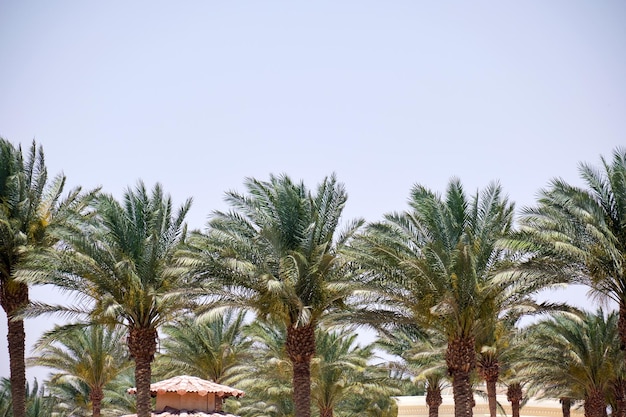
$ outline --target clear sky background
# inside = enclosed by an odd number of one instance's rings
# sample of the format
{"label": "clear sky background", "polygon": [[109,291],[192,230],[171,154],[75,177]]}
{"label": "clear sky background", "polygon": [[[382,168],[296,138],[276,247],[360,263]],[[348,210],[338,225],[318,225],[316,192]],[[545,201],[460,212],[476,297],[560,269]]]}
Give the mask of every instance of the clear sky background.
{"label": "clear sky background", "polygon": [[[195,199],[188,221],[191,228],[203,228],[210,211],[226,208],[222,197],[228,189],[243,191],[244,177],[267,179],[270,173],[284,173],[313,187],[334,171],[350,195],[344,218],[380,219],[385,212],[405,209],[410,189],[416,182],[441,192],[452,176],[460,177],[469,194],[497,179],[518,207],[532,205],[537,191],[557,175],[580,185],[577,166],[582,161],[599,164],[600,154],[610,159],[613,149],[626,144],[626,4],[623,0],[425,1],[150,1],[32,1],[0,0],[0,136],[28,147],[33,139],[44,146],[50,174],[65,172],[70,186],[97,187],[118,196],[141,178],[149,188],[159,181],[179,205],[188,197]],[[0,376],[9,376],[5,314],[0,315]],[[55,322],[55,318],[27,320],[28,345]],[[583,306],[591,305],[580,288],[558,295]],[[34,290],[34,298],[54,298],[62,295]],[[43,378],[47,372],[29,371],[29,377]]]}

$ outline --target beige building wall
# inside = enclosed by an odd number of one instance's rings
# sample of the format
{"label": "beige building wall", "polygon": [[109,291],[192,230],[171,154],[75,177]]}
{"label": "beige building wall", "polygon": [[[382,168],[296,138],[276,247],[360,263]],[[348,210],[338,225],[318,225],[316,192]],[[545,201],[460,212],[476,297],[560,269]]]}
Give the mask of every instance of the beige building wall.
{"label": "beige building wall", "polygon": [[[521,408],[520,417],[562,417],[562,412],[561,405],[558,400],[530,400]],[[398,405],[398,417],[428,417],[428,407],[425,401],[425,396],[403,396],[399,397],[394,397]],[[451,395],[444,395],[442,404],[439,408],[439,417],[454,417],[454,403]],[[472,409],[474,417],[489,417],[489,411],[486,399],[475,395],[476,406]],[[507,400],[506,395],[498,395],[497,400],[501,407],[499,414],[508,416],[512,415],[510,404]],[[573,407],[571,411],[571,417],[585,417],[582,408],[578,409]]]}
{"label": "beige building wall", "polygon": [[215,394],[212,393],[202,396],[196,393],[186,393],[182,395],[176,392],[166,392],[164,393],[158,393],[156,397],[155,411],[158,413],[163,411],[167,407],[171,407],[180,410],[194,410],[211,412],[215,410]]}

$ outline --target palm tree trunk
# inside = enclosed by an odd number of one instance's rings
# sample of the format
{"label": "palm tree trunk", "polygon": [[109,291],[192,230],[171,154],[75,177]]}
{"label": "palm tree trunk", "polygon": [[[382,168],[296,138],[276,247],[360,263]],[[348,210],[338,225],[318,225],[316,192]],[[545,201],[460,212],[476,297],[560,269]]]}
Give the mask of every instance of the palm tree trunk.
{"label": "palm tree trunk", "polygon": [[486,381],[487,396],[488,398],[488,404],[489,412],[491,417],[497,417],[497,410],[496,387],[496,380],[490,379]]}
{"label": "palm tree trunk", "polygon": [[615,404],[616,408],[612,414],[612,417],[626,417],[626,379],[619,378],[614,384],[613,388],[614,392],[615,400]]}
{"label": "palm tree trunk", "polygon": [[606,417],[606,404],[605,397],[603,392],[599,390],[594,390],[585,398],[584,407],[584,413],[585,417]]}
{"label": "palm tree trunk", "polygon": [[561,397],[560,400],[562,407],[562,413],[563,417],[570,417],[571,415],[571,399],[566,397]]}
{"label": "palm tree trunk", "polygon": [[13,417],[26,417],[26,378],[25,355],[25,335],[24,320],[14,318],[19,309],[26,306],[29,302],[27,285],[4,279],[0,286],[0,302],[7,316],[7,338],[9,354],[10,370],[11,393],[13,413]]}
{"label": "palm tree trunk", "polygon": [[438,410],[442,402],[441,390],[439,386],[432,386],[429,384],[427,388],[426,399],[426,403],[429,408],[429,417],[438,417]]}
{"label": "palm tree trunk", "polygon": [[103,388],[99,386],[92,388],[89,397],[92,404],[92,417],[100,417],[101,413],[101,404],[104,397]]}
{"label": "palm tree trunk", "polygon": [[314,325],[310,323],[299,328],[292,324],[287,330],[286,351],[292,364],[293,370],[293,396],[295,412],[295,417],[311,417],[311,383],[310,368],[311,360],[315,352],[315,340]]}
{"label": "palm tree trunk", "polygon": [[509,402],[511,402],[512,413],[512,417],[520,417],[520,406],[523,395],[522,387],[519,383],[515,383],[509,385],[507,389],[507,398]]}
{"label": "palm tree trunk", "polygon": [[481,376],[485,379],[490,417],[497,417],[497,407],[496,388],[496,384],[499,378],[499,364],[497,360],[491,357],[487,357],[480,361],[478,365]]}
{"label": "palm tree trunk", "polygon": [[471,388],[470,378],[471,372],[476,368],[475,340],[471,337],[459,337],[448,342],[448,346],[446,352],[446,362],[449,373],[452,377],[453,394],[455,405],[455,417],[473,417],[473,406],[474,402],[473,395]]}
{"label": "palm tree trunk", "polygon": [[13,417],[26,417],[26,401],[25,354],[25,333],[23,320],[16,320],[8,319],[8,332],[7,337],[9,354],[10,370],[11,392],[12,399]]}
{"label": "palm tree trunk", "polygon": [[135,369],[136,399],[137,417],[151,417],[151,397],[150,393],[151,375],[151,363],[154,358],[157,344],[157,333],[155,329],[151,328],[133,328],[129,330],[128,345],[130,353],[135,362]]}

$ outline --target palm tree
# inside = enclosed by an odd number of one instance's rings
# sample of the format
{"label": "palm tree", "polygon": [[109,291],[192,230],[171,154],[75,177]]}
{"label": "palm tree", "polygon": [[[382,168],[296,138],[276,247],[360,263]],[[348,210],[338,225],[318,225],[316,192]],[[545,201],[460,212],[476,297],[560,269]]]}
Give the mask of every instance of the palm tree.
{"label": "palm tree", "polygon": [[586,312],[580,317],[569,314],[554,314],[551,319],[540,321],[529,328],[529,345],[526,349],[524,363],[534,389],[546,396],[584,400],[585,417],[604,417],[606,413],[607,399],[617,378],[623,378],[623,352],[619,350],[618,317],[617,312],[611,312],[607,316],[601,308],[594,313]]}
{"label": "palm tree", "polygon": [[330,308],[340,307],[353,290],[340,255],[341,248],[364,221],[357,221],[350,224],[346,233],[337,236],[338,227],[347,196],[343,185],[338,183],[334,175],[324,180],[313,194],[302,183],[294,183],[286,176],[271,176],[268,182],[248,178],[245,183],[249,195],[228,191],[226,199],[232,208],[231,212],[214,212],[206,235],[195,235],[193,248],[187,252],[187,263],[205,283],[216,282],[223,285],[218,304],[252,308],[259,319],[276,318],[287,330],[286,351],[293,368],[293,395],[296,417],[309,417],[311,412],[311,386],[310,365],[316,349],[315,330]]}
{"label": "palm tree", "polygon": [[366,268],[363,277],[382,294],[378,300],[366,300],[371,304],[383,303],[388,306],[386,310],[377,314],[387,323],[406,323],[441,332],[447,343],[445,358],[447,369],[452,378],[456,417],[468,417],[472,415],[473,400],[471,377],[476,367],[476,338],[480,329],[487,325],[487,320],[495,320],[504,309],[514,307],[514,302],[523,298],[518,291],[532,292],[533,286],[512,288],[521,282],[508,279],[494,279],[501,266],[507,264],[506,253],[496,246],[497,240],[510,232],[513,218],[513,205],[504,197],[500,186],[494,183],[469,200],[458,180],[454,179],[448,184],[445,199],[419,184],[413,188],[409,203],[412,210],[406,212],[386,214],[383,222],[371,224],[360,242],[354,248],[361,264]]}
{"label": "palm tree", "polygon": [[294,413],[293,396],[293,390],[291,385],[293,369],[286,353],[286,332],[281,323],[255,321],[244,328],[245,337],[253,343],[250,349],[252,353],[252,359],[241,363],[234,370],[235,377],[233,381],[246,392],[246,396],[239,399],[241,406],[236,412],[240,415],[254,417],[293,417]]}
{"label": "palm tree", "polygon": [[425,399],[426,403],[429,408],[429,417],[438,417],[439,413],[439,408],[443,402],[442,394],[442,390],[449,386],[449,381],[444,359],[445,349],[437,340],[436,346],[426,341],[408,351],[408,356],[407,360],[410,367],[416,370],[416,381],[423,382],[426,390],[426,395]]}
{"label": "palm tree", "polygon": [[[56,414],[54,412],[55,399],[50,396],[45,394],[44,386],[40,386],[35,378],[31,390],[29,382],[25,384],[26,400],[26,417],[51,417]],[[12,414],[12,399],[10,395],[11,391],[11,384],[10,379],[4,378],[0,378],[0,416],[5,417],[10,417]]]}
{"label": "palm tree", "polygon": [[73,226],[80,218],[92,193],[81,195],[80,188],[73,189],[64,197],[65,176],[59,175],[49,182],[42,147],[33,142],[28,153],[24,156],[21,147],[16,148],[6,140],[0,137],[0,303],[7,316],[9,361],[12,399],[14,417],[25,417],[26,409],[25,342],[24,321],[18,314],[29,302],[29,289],[27,284],[17,279],[16,274],[23,265],[35,252],[52,247],[66,234],[77,231]]}
{"label": "palm tree", "polygon": [[[62,416],[66,416],[87,417],[92,415],[92,404],[90,398],[91,389],[87,384],[80,380],[75,378],[61,378],[52,380],[46,381],[45,385],[46,389],[55,400],[54,409],[55,415]],[[108,383],[105,387],[103,393],[103,399],[101,403],[101,415],[112,417],[136,413],[136,409],[133,397],[127,394],[127,388],[135,385],[134,380],[134,374],[132,366],[119,373],[116,378]]]}
{"label": "palm tree", "polygon": [[515,383],[508,384],[507,389],[506,396],[507,394],[507,400],[511,403],[512,413],[512,417],[520,417],[521,403],[523,399],[523,391],[521,383],[517,382],[513,382]]}
{"label": "palm tree", "polygon": [[443,402],[442,391],[449,383],[445,361],[446,342],[440,333],[432,331],[426,332],[411,332],[404,329],[391,335],[385,335],[376,342],[377,346],[389,353],[397,356],[403,360],[404,365],[396,364],[397,367],[405,366],[408,372],[416,383],[424,386],[426,392],[425,401],[429,409],[429,417],[438,417],[439,408]]}
{"label": "palm tree", "polygon": [[193,287],[185,275],[173,267],[175,263],[174,254],[186,236],[185,216],[192,201],[188,200],[174,213],[170,196],[164,194],[158,183],[149,194],[143,183],[139,182],[134,190],[128,189],[123,196],[123,205],[110,195],[101,194],[94,205],[98,213],[95,226],[84,233],[82,237],[68,238],[65,250],[56,253],[57,257],[47,262],[56,263],[54,269],[30,271],[26,278],[37,284],[53,284],[76,295],[79,302],[74,306],[34,304],[31,309],[31,314],[58,312],[74,315],[86,315],[95,322],[123,325],[128,332],[126,341],[130,355],[135,363],[135,380],[137,391],[137,417],[150,417],[150,402],[151,364],[157,349],[158,329],[183,311],[193,308]]}
{"label": "palm tree", "polygon": [[124,370],[131,367],[131,363],[128,359],[123,345],[119,343],[124,334],[124,329],[119,327],[110,330],[101,325],[92,325],[86,328],[78,327],[70,327],[66,330],[54,329],[43,336],[35,346],[35,352],[39,354],[28,361],[31,365],[51,367],[61,372],[52,373],[49,384],[61,383],[72,380],[79,381],[88,388],[88,399],[91,404],[92,413],[93,417],[99,417],[101,413],[101,406],[106,386],[114,380]]}
{"label": "palm tree", "polygon": [[373,344],[362,347],[356,344],[357,333],[341,334],[337,332],[330,332],[319,328],[316,335],[317,347],[317,355],[313,362],[312,382],[313,380],[312,396],[319,410],[320,417],[333,417],[335,410],[340,409],[345,402],[349,402],[349,398],[353,396],[373,398],[379,396],[389,397],[393,395],[397,395],[401,392],[392,383],[385,368],[370,364],[375,360]]}
{"label": "palm tree", "polygon": [[626,417],[626,372],[621,370],[618,377],[612,382],[612,390],[611,394],[609,398],[609,404],[613,410],[612,417]]}
{"label": "palm tree", "polygon": [[503,322],[504,326],[500,327],[501,331],[496,338],[496,344],[499,366],[500,381],[506,385],[507,389],[506,393],[507,399],[511,404],[512,413],[513,417],[519,417],[524,398],[524,388],[527,381],[524,376],[525,366],[523,359],[528,341],[525,329],[520,328],[510,321],[508,322]]}
{"label": "palm tree", "polygon": [[[508,315],[495,320],[491,316],[488,321],[489,325],[484,326],[477,339],[478,354],[477,367],[479,375],[485,381],[490,417],[496,417],[498,405],[496,397],[496,389],[503,376],[510,381],[513,376],[522,347],[521,344],[519,330],[517,326],[521,315],[518,309],[512,309]],[[521,403],[522,389],[520,384],[516,381],[508,383],[508,391],[514,412],[519,412],[519,407]],[[531,313],[544,312],[550,309],[560,309],[565,308],[558,304],[541,305],[536,306],[531,302],[520,303],[517,299],[518,307],[524,307],[524,313]],[[501,309],[496,309],[496,315]]]}
{"label": "palm tree", "polygon": [[[93,415],[93,405],[90,399],[90,395],[91,389],[87,384],[80,380],[73,378],[63,378],[45,382],[46,389],[55,399],[55,413],[64,416],[87,417]],[[105,406],[102,405],[101,414],[106,416]],[[106,403],[106,394],[103,400],[101,404]]]}
{"label": "palm tree", "polygon": [[619,308],[619,331],[622,348],[626,348],[626,269],[622,268],[626,261],[626,148],[616,148],[611,162],[601,157],[602,167],[597,168],[585,163],[579,164],[579,172],[587,188],[573,186],[561,179],[553,179],[548,187],[540,191],[537,206],[523,210],[520,221],[521,231],[514,240],[507,241],[509,247],[524,252],[528,259],[524,267],[538,275],[550,276],[554,282],[579,283],[590,285],[595,294],[607,297],[616,302]]}
{"label": "palm tree", "polygon": [[156,372],[164,378],[168,378],[183,373],[214,381],[221,384],[230,384],[229,379],[234,377],[234,370],[241,362],[249,360],[249,349],[252,342],[243,335],[245,312],[230,310],[221,315],[214,316],[197,321],[194,317],[187,316],[163,327],[163,332],[167,337],[162,340],[161,345],[164,352],[157,357],[156,365]]}

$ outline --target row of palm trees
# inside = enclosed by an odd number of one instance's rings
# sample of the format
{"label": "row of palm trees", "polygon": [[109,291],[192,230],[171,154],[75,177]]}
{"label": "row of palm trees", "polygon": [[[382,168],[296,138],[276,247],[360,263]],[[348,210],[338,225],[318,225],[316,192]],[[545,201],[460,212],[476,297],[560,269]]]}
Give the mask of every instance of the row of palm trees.
{"label": "row of palm trees", "polygon": [[[269,180],[245,179],[246,194],[227,192],[230,211],[213,213],[205,231],[188,232],[184,220],[192,200],[176,208],[158,184],[150,191],[140,182],[119,200],[99,190],[84,192],[77,188],[63,196],[64,177],[60,176],[48,185],[42,149],[33,144],[25,158],[21,149],[0,140],[0,203],[1,303],[8,317],[13,416],[25,417],[24,334],[22,318],[59,311],[76,320],[59,332],[94,323],[124,326],[129,354],[134,362],[138,417],[150,416],[150,385],[159,331],[189,311],[200,321],[232,307],[245,310],[259,321],[279,324],[285,332],[284,350],[291,367],[294,416],[311,416],[311,364],[318,348],[317,331],[340,325],[371,325],[385,335],[403,333],[443,341],[445,367],[452,380],[456,417],[472,416],[474,379],[477,371],[487,384],[490,407],[495,411],[495,385],[506,362],[505,336],[512,333],[522,316],[569,309],[564,305],[535,302],[536,292],[559,283],[583,283],[619,304],[618,332],[622,345],[626,345],[626,282],[623,269],[626,238],[626,151],[615,149],[612,162],[602,159],[602,170],[581,163],[581,174],[588,188],[577,188],[557,179],[541,192],[536,207],[522,210],[518,225],[514,228],[514,207],[496,182],[469,198],[458,179],[453,179],[442,196],[419,184],[411,190],[409,210],[387,214],[380,222],[351,221],[340,230],[347,192],[332,174],[313,190],[284,176],[270,176]],[[28,285],[53,285],[67,292],[72,301],[56,305],[28,302]]]}
{"label": "row of palm trees", "polygon": [[[507,393],[514,415],[518,416],[522,401],[522,388],[532,396],[560,399],[568,412],[575,400],[582,400],[587,416],[605,416],[608,404],[614,417],[625,415],[623,391],[623,353],[619,348],[617,329],[617,312],[605,313],[600,309],[593,313],[570,314],[556,313],[526,328],[522,337],[511,341],[515,355],[508,353],[500,380],[508,389]],[[355,344],[357,333],[318,330],[316,356],[312,363],[312,403],[320,416],[348,416],[353,415],[392,416],[396,414],[391,395],[416,393],[425,388],[430,417],[437,417],[442,400],[441,391],[449,384],[444,362],[445,342],[434,334],[427,338],[398,333],[377,343],[362,347]],[[243,388],[249,394],[241,400],[229,400],[228,410],[244,417],[263,416],[284,417],[293,416],[293,403],[290,399],[290,364],[284,349],[285,334],[281,327],[256,321],[244,325],[242,312],[229,311],[224,315],[200,322],[187,315],[164,329],[160,353],[155,357],[154,367],[157,378],[166,378],[184,373]],[[100,324],[84,328],[74,328],[61,332],[53,330],[42,337],[36,347],[37,356],[28,359],[27,363],[55,368],[46,384],[47,396],[35,388],[28,397],[27,415],[31,417],[103,415],[110,416],[133,413],[135,409],[130,397],[123,395],[125,388],[132,385],[131,362],[119,340],[124,335],[121,327],[110,329]],[[391,354],[397,354],[403,361],[373,365],[374,346]],[[0,389],[0,417],[8,416],[7,391]],[[406,379],[410,374],[415,382]],[[475,387],[477,396],[482,391]]]}
{"label": "row of palm trees", "polygon": [[[200,323],[187,317],[165,328],[161,354],[156,355],[154,368],[158,379],[184,374],[195,375],[209,380],[245,388],[248,395],[239,401],[231,399],[228,409],[244,416],[293,416],[293,404],[290,400],[290,365],[284,350],[285,333],[280,327],[256,322],[242,325],[242,314],[230,311],[226,314]],[[135,412],[133,405],[121,395],[132,379],[128,371],[132,363],[119,343],[122,327],[110,328],[100,325],[93,325],[86,328],[74,328],[61,332],[55,330],[45,335],[37,344],[36,355],[26,361],[32,365],[47,366],[55,369],[46,383],[47,390],[56,400],[51,410],[59,415],[85,416],[90,415],[120,415]],[[349,411],[367,415],[367,407],[378,402],[386,403],[386,410],[391,408],[391,396],[401,393],[400,386],[411,384],[407,381],[388,377],[386,365],[372,366],[371,362],[375,357],[372,345],[361,347],[355,343],[356,335],[341,335],[336,332],[317,332],[318,356],[313,363],[312,376],[314,406],[324,417]],[[2,409],[0,400],[0,417]]]}

